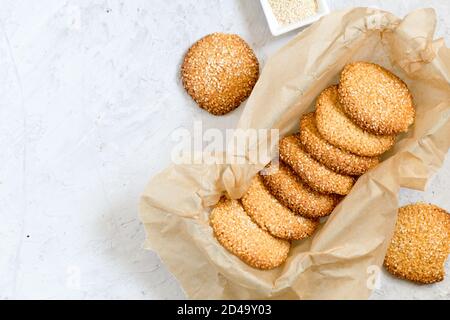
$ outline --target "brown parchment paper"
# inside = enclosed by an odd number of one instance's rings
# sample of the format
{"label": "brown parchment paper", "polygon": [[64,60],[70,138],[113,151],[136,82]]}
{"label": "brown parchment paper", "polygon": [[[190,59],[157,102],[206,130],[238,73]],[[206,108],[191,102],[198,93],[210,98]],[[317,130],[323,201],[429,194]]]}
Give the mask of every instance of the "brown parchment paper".
{"label": "brown parchment paper", "polygon": [[229,253],[216,241],[208,222],[210,207],[225,193],[234,198],[239,198],[246,189],[250,180],[262,167],[257,165],[173,165],[151,179],[140,200],[140,216],[147,232],[146,248],[156,251],[169,269],[179,280],[188,297],[195,299],[365,299],[370,295],[375,271],[381,266],[395,223],[398,204],[397,196],[400,186],[423,190],[429,177],[441,166],[450,144],[450,50],[446,48],[442,39],[433,40],[436,18],[433,9],[421,9],[410,14],[402,20],[387,12],[365,8],[356,8],[330,14],[303,31],[274,55],[266,64],[239,121],[238,128],[279,128],[282,135],[297,131],[300,115],[313,109],[314,98],[327,86],[338,82],[338,74],[346,63],[357,60],[366,60],[380,64],[394,72],[407,83],[414,96],[417,114],[415,124],[408,133],[400,136],[396,145],[384,158],[382,163],[359,179],[349,195],[342,201],[319,231],[310,239],[294,243],[287,262],[275,270],[262,271],[251,268]]}

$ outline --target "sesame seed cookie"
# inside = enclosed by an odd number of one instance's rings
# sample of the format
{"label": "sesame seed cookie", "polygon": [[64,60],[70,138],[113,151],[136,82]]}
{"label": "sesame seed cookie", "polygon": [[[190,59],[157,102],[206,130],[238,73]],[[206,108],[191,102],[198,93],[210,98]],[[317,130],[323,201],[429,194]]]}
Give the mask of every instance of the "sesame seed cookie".
{"label": "sesame seed cookie", "polygon": [[444,266],[445,262],[450,251],[450,215],[444,210],[434,205],[421,203],[406,206],[399,209],[398,216],[394,233],[384,261],[385,268],[392,274],[398,277],[420,283],[433,283],[443,280],[445,275]]}
{"label": "sesame seed cookie", "polygon": [[338,99],[338,86],[334,85],[324,90],[319,96],[316,101],[316,110],[315,115],[317,128],[321,136],[330,143],[340,148],[361,156],[373,157],[382,154],[393,146],[395,139],[395,135],[375,135],[362,129],[350,120],[343,111]]}
{"label": "sesame seed cookie", "polygon": [[210,217],[210,222],[215,236],[221,245],[225,247],[230,252],[238,257],[250,266],[261,269],[272,269],[280,265],[286,260],[290,247],[290,242],[274,237],[266,231],[258,227],[246,213],[238,200],[230,200],[223,197],[216,205],[212,211]]}
{"label": "sesame seed cookie", "polygon": [[291,240],[298,240],[306,238],[312,235],[318,226],[318,221],[305,218],[296,214],[286,207],[281,204],[266,188],[263,183],[262,178],[257,174],[253,179],[251,184],[245,195],[241,199],[243,207],[246,212],[263,230],[267,230],[271,234],[279,238]]}
{"label": "sesame seed cookie", "polygon": [[414,123],[415,113],[412,96],[406,84],[398,77],[382,67],[376,64],[365,62],[355,62],[346,65],[340,75],[339,92],[339,100],[342,105],[345,112],[352,120],[362,128],[375,134],[384,135],[389,135],[407,131],[409,126]]}
{"label": "sesame seed cookie", "polygon": [[280,203],[289,208],[295,213],[308,218],[315,219],[329,215],[341,199],[339,195],[320,193],[310,188],[307,184],[303,183],[299,177],[295,174],[291,168],[284,163],[280,161],[277,170],[274,168],[273,164],[269,164],[266,171],[270,174],[261,175],[263,181],[268,190],[277,198]]}
{"label": "sesame seed cookie", "polygon": [[183,85],[189,94],[200,107],[215,115],[223,115],[237,108],[250,94],[259,76],[259,63],[253,51],[245,41],[236,34],[213,33],[204,37],[196,42],[188,51],[184,58],[181,69],[181,74]]}
{"label": "sesame seed cookie", "polygon": [[314,113],[310,113],[302,116],[300,123],[300,140],[306,152],[307,152],[315,159],[334,171],[347,175],[361,175],[379,163],[378,157],[364,157],[348,152],[329,143],[321,136],[317,129],[315,117]]}
{"label": "sesame seed cookie", "polygon": [[349,193],[355,181],[353,177],[337,173],[331,170],[314,159],[304,150],[298,138],[298,135],[292,135],[284,138],[280,141],[279,146],[280,158],[287,164],[300,176],[302,180],[306,182],[309,186],[317,191],[324,193],[335,193],[341,195],[345,195]]}

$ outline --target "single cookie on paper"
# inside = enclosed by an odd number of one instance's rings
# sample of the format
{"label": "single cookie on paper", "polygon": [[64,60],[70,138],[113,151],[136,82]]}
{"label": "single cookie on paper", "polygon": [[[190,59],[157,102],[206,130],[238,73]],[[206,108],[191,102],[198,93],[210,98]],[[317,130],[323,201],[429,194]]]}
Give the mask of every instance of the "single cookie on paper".
{"label": "single cookie on paper", "polygon": [[320,193],[312,189],[297,176],[290,167],[280,160],[277,167],[271,163],[266,169],[267,174],[260,175],[265,185],[278,201],[290,209],[297,214],[308,218],[315,219],[327,216],[331,213],[342,197],[334,194],[328,194]]}
{"label": "single cookie on paper", "polygon": [[280,159],[291,167],[300,177],[304,181],[312,188],[318,192],[327,193],[333,193],[341,195],[345,195],[349,193],[355,181],[355,180],[352,176],[344,175],[335,172],[328,168],[311,157],[303,148],[297,135],[292,135],[284,138],[280,141],[279,146]]}
{"label": "single cookie on paper", "polygon": [[384,68],[376,64],[367,62],[355,62],[346,65],[340,75],[339,90],[339,100],[342,105],[345,112],[352,120],[362,128],[375,134],[382,135],[390,135],[408,131],[409,126],[414,123],[415,113],[412,96],[407,86],[402,80],[392,73]]}
{"label": "single cookie on paper", "polygon": [[445,275],[444,265],[450,251],[450,215],[444,210],[434,205],[421,203],[404,206],[398,210],[398,216],[393,237],[387,251],[384,263],[385,268],[392,274],[398,277],[420,283],[433,283],[443,280]]}
{"label": "single cookie on paper", "polygon": [[245,211],[263,230],[267,230],[271,234],[279,238],[291,240],[298,240],[306,238],[312,235],[319,224],[317,220],[308,219],[296,214],[282,204],[266,189],[260,176],[256,175],[253,179],[249,188],[246,193],[242,198],[242,204]]}
{"label": "single cookie on paper", "polygon": [[375,166],[379,163],[378,157],[366,157],[357,155],[334,146],[324,139],[317,130],[316,122],[314,113],[308,113],[301,118],[300,125],[300,140],[304,148],[312,157],[332,170],[342,174],[358,176],[363,174],[367,171]]}
{"label": "single cookie on paper", "polygon": [[247,214],[238,200],[230,200],[223,197],[216,205],[212,211],[210,217],[210,223],[216,238],[220,244],[230,252],[252,267],[262,269],[272,269],[277,267],[283,263],[287,258],[290,247],[290,242],[275,237],[266,231],[260,228]]}
{"label": "single cookie on paper", "polygon": [[361,156],[372,157],[380,155],[392,147],[395,141],[395,135],[376,135],[362,129],[346,116],[338,99],[338,85],[333,85],[324,90],[319,96],[316,101],[316,122],[317,128],[321,136],[331,144],[347,151]]}
{"label": "single cookie on paper", "polygon": [[214,115],[223,115],[237,108],[250,94],[259,76],[259,63],[253,51],[245,41],[236,34],[213,33],[204,37],[196,42],[188,51],[185,56],[181,68],[181,74],[183,85],[188,93],[199,106]]}

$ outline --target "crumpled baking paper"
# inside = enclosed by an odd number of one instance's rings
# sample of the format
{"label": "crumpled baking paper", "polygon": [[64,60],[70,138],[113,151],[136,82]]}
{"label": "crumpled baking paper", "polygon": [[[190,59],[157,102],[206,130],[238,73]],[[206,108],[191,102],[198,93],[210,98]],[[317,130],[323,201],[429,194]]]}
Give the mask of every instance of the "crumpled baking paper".
{"label": "crumpled baking paper", "polygon": [[384,161],[359,179],[348,196],[340,203],[318,232],[310,239],[294,242],[287,261],[279,268],[269,271],[253,269],[225,250],[214,238],[208,219],[211,208],[223,193],[237,199],[244,193],[251,179],[264,166],[251,164],[235,165],[172,165],[151,179],[140,200],[140,216],[147,233],[146,248],[156,251],[170,271],[176,276],[190,299],[367,299],[373,288],[377,270],[381,267],[387,246],[392,235],[397,213],[399,187],[423,190],[429,177],[441,166],[450,144],[450,51],[441,39],[433,40],[436,18],[433,9],[420,9],[401,19],[387,12],[366,8],[357,8],[330,14],[303,31],[268,60],[240,118],[238,128],[279,128],[282,136],[297,131],[300,115],[313,110],[315,98],[325,87],[338,82],[339,73],[346,63],[358,60],[375,62],[391,70],[407,83],[414,97],[417,115],[415,123],[406,134],[399,136],[395,147],[383,157]]}

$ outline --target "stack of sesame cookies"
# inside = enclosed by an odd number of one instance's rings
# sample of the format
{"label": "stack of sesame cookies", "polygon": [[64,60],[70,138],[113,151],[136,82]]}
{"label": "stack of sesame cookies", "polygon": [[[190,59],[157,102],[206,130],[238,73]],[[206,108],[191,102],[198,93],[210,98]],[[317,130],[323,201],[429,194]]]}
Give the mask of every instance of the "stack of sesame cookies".
{"label": "stack of sesame cookies", "polygon": [[405,132],[414,121],[415,112],[410,92],[404,82],[387,70],[375,64],[366,62],[355,62],[345,66],[341,74],[340,83],[327,88],[316,98],[316,111],[301,116],[299,133],[285,137],[280,140],[279,148],[280,162],[269,164],[267,168],[253,179],[249,188],[241,200],[228,200],[224,198],[214,208],[211,215],[211,225],[218,241],[228,250],[253,267],[263,269],[272,269],[282,264],[287,257],[291,241],[304,239],[312,235],[319,224],[319,219],[329,215],[342,198],[349,193],[357,178],[378,164],[380,155],[392,147],[395,141],[395,135],[401,132]]}

